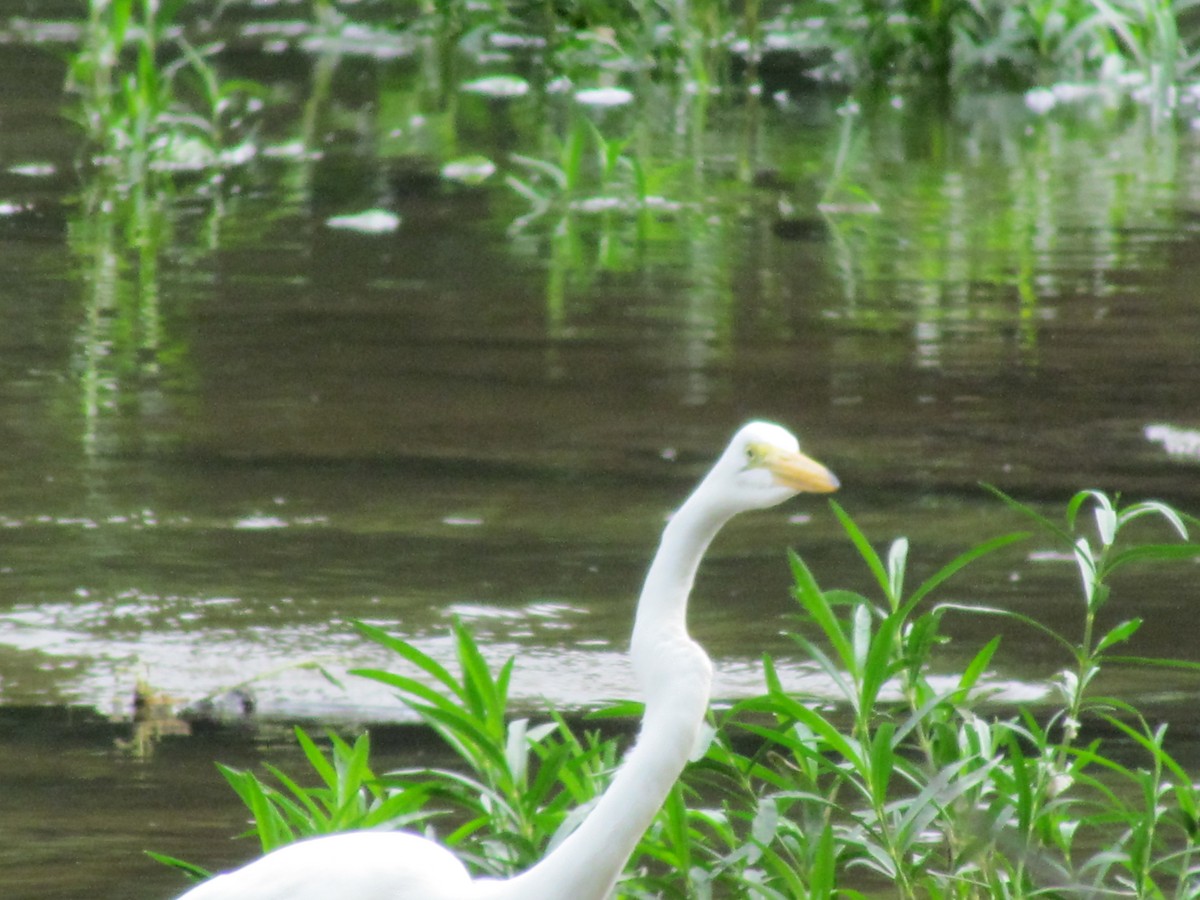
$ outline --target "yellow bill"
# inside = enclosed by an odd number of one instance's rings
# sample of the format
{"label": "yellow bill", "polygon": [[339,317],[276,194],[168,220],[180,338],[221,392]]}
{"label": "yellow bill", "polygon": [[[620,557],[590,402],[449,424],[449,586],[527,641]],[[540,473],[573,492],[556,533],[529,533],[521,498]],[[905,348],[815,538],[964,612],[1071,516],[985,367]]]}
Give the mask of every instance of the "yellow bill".
{"label": "yellow bill", "polygon": [[839,480],[827,467],[802,453],[784,450],[766,445],[761,445],[758,449],[761,465],[771,472],[777,483],[798,491],[813,493],[828,493],[836,491],[840,485]]}

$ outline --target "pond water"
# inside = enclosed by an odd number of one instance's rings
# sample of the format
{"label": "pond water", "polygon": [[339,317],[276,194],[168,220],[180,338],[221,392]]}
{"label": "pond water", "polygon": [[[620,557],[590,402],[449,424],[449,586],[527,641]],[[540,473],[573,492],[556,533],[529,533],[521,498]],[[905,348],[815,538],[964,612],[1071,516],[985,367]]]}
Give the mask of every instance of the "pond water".
{"label": "pond water", "polygon": [[[1038,116],[1017,96],[971,97],[942,112],[903,99],[855,112],[838,96],[795,83],[708,96],[630,76],[634,104],[593,109],[543,85],[509,98],[459,89],[489,72],[486,55],[443,72],[433,50],[250,16],[228,22],[222,75],[257,79],[272,100],[241,165],[130,187],[89,165],[79,129],[64,118],[64,53],[80,37],[65,8],[10,22],[0,41],[0,485],[0,675],[4,897],[168,897],[180,880],[138,853],[148,848],[216,865],[251,854],[227,841],[242,819],[211,761],[296,760],[281,724],[299,718],[350,724],[405,719],[390,695],[350,677],[335,686],[318,671],[390,662],[352,634],[351,619],[384,624],[439,658],[451,658],[450,621],[467,621],[494,663],[516,654],[515,703],[526,708],[582,709],[634,691],[623,657],[633,599],[662,523],[741,421],[762,416],[791,426],[844,483],[837,498],[879,546],[908,535],[915,579],[978,541],[1025,525],[978,485],[994,484],[1056,519],[1073,491],[1089,486],[1200,510],[1200,139],[1192,128],[1155,125],[1136,108],[1066,107]],[[761,653],[776,655],[791,684],[820,693],[823,685],[790,642],[787,548],[797,548],[824,585],[867,589],[871,581],[823,500],[803,499],[732,523],[710,552],[693,600],[693,629],[717,661],[719,698],[757,691]],[[1073,568],[1038,537],[962,573],[943,597],[1017,608],[1068,631],[1082,621]],[[131,697],[140,683],[185,705],[239,686],[253,692],[262,730],[131,745]],[[1194,636],[1177,625],[1199,599],[1192,562],[1117,583],[1112,617],[1146,616],[1135,651],[1197,659]],[[582,120],[623,145],[626,162],[558,192],[525,158],[564,162],[560,135],[594,141]],[[1036,698],[1064,659],[1025,633],[1002,651],[992,680],[1010,697]],[[1192,733],[1195,684],[1174,673],[1128,673],[1122,688]],[[992,635],[995,622],[961,620],[946,670]],[[446,163],[484,158],[499,171],[477,186],[443,176]],[[349,220],[372,209],[398,219]]]}

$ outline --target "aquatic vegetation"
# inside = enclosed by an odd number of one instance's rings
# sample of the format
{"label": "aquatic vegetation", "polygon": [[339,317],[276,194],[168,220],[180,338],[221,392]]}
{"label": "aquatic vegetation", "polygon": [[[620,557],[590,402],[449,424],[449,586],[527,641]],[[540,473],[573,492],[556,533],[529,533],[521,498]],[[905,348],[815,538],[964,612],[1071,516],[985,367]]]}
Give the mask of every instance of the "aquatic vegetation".
{"label": "aquatic vegetation", "polygon": [[842,3],[820,0],[786,7],[764,23],[767,44],[788,49],[811,60],[815,77],[852,85],[886,85],[920,89],[965,84],[1023,86],[1102,79],[1127,90],[1140,83],[1118,80],[1124,73],[1139,72],[1154,94],[1141,98],[1153,104],[1169,102],[1166,91],[1175,88],[1195,70],[1195,33],[1185,28],[1191,0],[1041,0],[1013,4],[1004,0],[894,0]]}
{"label": "aquatic vegetation", "polygon": [[[515,99],[532,96],[607,105],[642,99],[653,84],[667,84],[692,95],[720,93],[755,96],[765,87],[763,60],[770,54],[772,78],[782,78],[781,98],[801,84],[824,81],[868,94],[878,89],[904,92],[978,85],[1056,88],[1055,94],[1036,94],[1033,107],[1075,85],[1075,95],[1131,96],[1167,116],[1181,103],[1198,59],[1185,17],[1190,0],[1044,0],[1016,5],[994,0],[896,0],[844,3],[823,0],[783,5],[748,3],[739,12],[717,3],[612,5],[580,1],[548,8],[466,3],[401,5],[403,13],[390,28],[373,5],[344,9],[332,3],[313,4],[313,23],[294,28],[241,29],[241,37],[284,42],[316,57],[326,70],[314,77],[314,100],[341,58],[368,55],[381,61],[420,58],[427,97],[450,90]],[[227,47],[216,24],[182,3],[145,0],[91,0],[78,48],[69,55],[67,88],[76,97],[70,112],[82,126],[98,162],[125,167],[133,179],[150,170],[212,170],[245,163],[259,153],[252,129],[268,96],[260,83],[221,74],[221,56]],[[573,125],[566,120],[556,130],[565,142]],[[443,163],[462,153],[448,145]]]}
{"label": "aquatic vegetation", "polygon": [[152,0],[91,0],[80,46],[68,59],[67,91],[77,98],[72,111],[96,153],[96,163],[121,171],[128,181],[136,182],[155,170],[199,170],[239,163],[254,153],[250,145],[244,143],[245,115],[260,92],[259,86],[247,80],[223,80],[209,60],[221,45],[192,46],[176,23],[184,3]]}
{"label": "aquatic vegetation", "polygon": [[[86,126],[89,152],[131,184],[147,173],[189,168],[212,176],[255,160],[294,163],[285,178],[307,191],[313,162],[347,149],[338,141],[362,128],[380,165],[402,159],[441,172],[446,183],[495,194],[502,183],[513,195],[496,202],[515,252],[550,255],[549,322],[566,320],[566,286],[586,283],[599,271],[631,270],[654,243],[690,246],[705,223],[781,215],[782,225],[826,214],[819,235],[830,238],[854,316],[881,317],[880,326],[909,311],[871,293],[892,272],[954,284],[1015,285],[1020,297],[1010,308],[1027,350],[1037,346],[1034,323],[1054,270],[1036,290],[1039,248],[1067,223],[1046,212],[1081,208],[1078,198],[1057,198],[1071,179],[1056,179],[1049,194],[1037,174],[1077,124],[1044,114],[1069,103],[1119,104],[1131,95],[1164,97],[1186,115],[1200,95],[1181,88],[1193,60],[1180,24],[1171,58],[1157,52],[1185,7],[1158,8],[1155,29],[1137,24],[1133,4],[1041,3],[748,4],[736,14],[720,4],[630,5],[578,3],[533,10],[498,4],[398,5],[404,13],[392,22],[374,5],[315,4],[311,22],[225,24],[206,21],[187,4],[97,0],[70,64],[71,114]],[[1024,150],[1032,159],[1012,168],[1024,191],[1021,202],[975,209],[976,190],[958,192],[914,174],[925,161],[916,141],[888,143],[905,122],[936,115],[914,99],[943,62],[904,63],[914,52],[886,48],[909,38],[941,47],[948,21],[953,41],[950,86],[1048,83],[1005,109],[922,124],[932,151],[964,122],[1006,161],[1036,111],[1056,129]],[[303,97],[272,93],[232,71],[228,35],[311,58],[311,77]],[[791,93],[816,80],[840,86],[805,99],[805,117],[844,112],[839,140],[829,148],[827,135],[769,145],[763,118],[801,108]],[[1124,201],[1129,189],[1096,190],[1093,185],[1079,192],[1096,213],[1088,218],[1118,233],[1144,205]],[[374,89],[364,106],[337,96],[333,83],[370,68]],[[1148,195],[1155,186],[1131,150],[1102,158],[1108,169],[1129,158],[1135,192]],[[897,220],[918,200],[946,217],[938,226]],[[898,146],[909,155],[900,178],[879,175],[881,158]],[[711,256],[698,253],[695,279],[732,283],[731,272],[711,272]],[[844,54],[870,52],[892,60],[875,74]],[[1151,150],[1167,164],[1175,137],[1163,130]],[[775,168],[786,175],[774,197],[756,181]],[[737,129],[715,134],[732,109],[745,121]],[[284,98],[294,108],[262,117],[263,105]],[[994,141],[987,132],[999,116],[1009,131]],[[386,197],[362,197],[351,210],[379,206]],[[953,300],[930,315],[959,315]],[[1143,139],[1132,124],[1116,140]],[[959,155],[970,179],[973,152]],[[914,240],[897,254],[895,234]],[[904,196],[905,186],[934,196]],[[978,173],[989,181],[1010,173]],[[1175,60],[1167,75],[1158,60]],[[1097,243],[1121,238],[1097,233]]]}
{"label": "aquatic vegetation", "polygon": [[[1062,548],[1062,559],[1077,567],[1084,612],[1081,635],[1070,638],[1025,612],[933,597],[975,563],[1031,538],[1030,531],[1004,534],[971,547],[909,588],[909,543],[900,537],[881,555],[845,509],[831,505],[881,598],[841,589],[824,590],[799,556],[790,557],[801,621],[792,638],[824,675],[833,695],[810,699],[784,690],[771,659],[765,658],[766,692],[718,712],[704,755],[675,788],[627,871],[622,896],[831,897],[886,887],[902,897],[1032,897],[1057,892],[1128,891],[1136,896],[1191,896],[1200,870],[1200,791],[1195,778],[1168,748],[1166,725],[1154,724],[1102,682],[1109,669],[1155,666],[1194,679],[1200,664],[1118,654],[1139,628],[1140,617],[1108,621],[1113,574],[1130,566],[1200,558],[1200,545],[1187,542],[1195,520],[1156,500],[1126,505],[1091,489],[1071,498],[1061,526],[997,490],[999,498]],[[466,628],[454,628],[461,674],[456,676],[408,643],[374,626],[358,625],[360,634],[395,653],[403,668],[357,673],[388,685],[452,748],[460,769],[415,768],[374,777],[367,766],[365,738],[352,747],[332,735],[333,766],[306,734],[298,736],[322,783],[311,790],[278,770],[269,770],[286,792],[266,786],[254,773],[225,771],[254,816],[264,849],[305,834],[381,821],[384,809],[399,809],[398,826],[446,826],[445,840],[481,871],[504,874],[525,864],[576,823],[570,813],[603,791],[618,755],[619,738],[577,735],[560,716],[537,726],[508,714],[507,689],[514,661],[492,674]],[[940,654],[953,645],[953,616],[991,616],[1042,635],[1061,650],[1067,666],[1049,682],[1041,702],[1006,710],[993,685],[1002,663],[1001,636],[968,653],[953,675],[938,675]],[[637,714],[636,704],[623,704],[598,715]],[[1150,520],[1167,529],[1165,542]],[[350,806],[349,817],[330,813]]]}
{"label": "aquatic vegetation", "polygon": [[417,668],[418,678],[383,670],[360,670],[355,673],[390,686],[452,750],[465,771],[447,768],[415,769],[389,773],[383,778],[386,785],[420,785],[431,794],[433,805],[454,824],[443,840],[483,872],[507,876],[540,860],[545,849],[569,833],[608,784],[617,759],[617,743],[600,739],[596,733],[578,737],[560,716],[541,724],[508,716],[507,688],[514,661],[510,659],[496,674],[490,672],[470,633],[461,625],[454,626],[461,676],[455,677],[427,655],[381,629],[360,623],[356,626],[365,637],[391,650]]}
{"label": "aquatic vegetation", "polygon": [[542,159],[522,154],[512,154],[511,161],[520,174],[510,173],[505,176],[505,184],[530,203],[530,212],[518,219],[513,226],[518,228],[553,211],[563,216],[569,209],[582,213],[621,210],[634,213],[656,201],[647,194],[642,168],[636,157],[625,152],[629,142],[628,138],[607,138],[598,126],[585,116],[576,114],[565,141],[559,143],[557,159]]}
{"label": "aquatic vegetation", "polygon": [[[1181,515],[1155,501],[1121,508],[1099,491],[1083,491],[1070,500],[1064,529],[1007,497],[1002,498],[1063,545],[1080,569],[1086,614],[1081,638],[1060,635],[1032,616],[955,601],[928,604],[926,598],[973,561],[1029,536],[1018,532],[977,545],[938,570],[908,595],[904,592],[909,547],[901,538],[881,558],[845,511],[834,509],[873,577],[884,600],[875,602],[856,592],[822,590],[803,562],[793,557],[796,591],[807,625],[795,638],[836,687],[841,701],[834,709],[789,695],[768,672],[769,694],[740,704],[723,720],[719,735],[748,731],[766,743],[750,756],[731,750],[727,737],[716,745],[725,770],[739,773],[747,798],[730,810],[744,819],[755,844],[756,879],[775,885],[781,895],[827,896],[856,871],[898,886],[900,896],[1018,897],[1058,890],[1101,891],[1139,884],[1142,897],[1150,880],[1166,895],[1186,895],[1194,873],[1197,833],[1195,782],[1164,746],[1165,726],[1152,726],[1125,700],[1094,693],[1101,669],[1119,665],[1167,666],[1194,673],[1196,664],[1112,655],[1137,629],[1140,619],[1128,619],[1096,634],[1097,615],[1108,599],[1107,582],[1114,570],[1135,562],[1200,557],[1198,544],[1119,541],[1134,520],[1159,515],[1180,538],[1188,534]],[[980,648],[950,680],[930,676],[936,648],[952,640],[944,621],[952,614],[1003,616],[1045,634],[1064,650],[1069,665],[1054,681],[1048,707],[1021,708],[1005,718],[988,700],[986,673],[999,661],[1000,636]],[[1093,735],[1113,727],[1134,741],[1142,756],[1132,761]],[[1094,506],[1099,543],[1087,535],[1078,515],[1086,505]],[[718,860],[734,859],[736,843],[714,848]],[[765,726],[748,714],[770,714],[775,723]]]}

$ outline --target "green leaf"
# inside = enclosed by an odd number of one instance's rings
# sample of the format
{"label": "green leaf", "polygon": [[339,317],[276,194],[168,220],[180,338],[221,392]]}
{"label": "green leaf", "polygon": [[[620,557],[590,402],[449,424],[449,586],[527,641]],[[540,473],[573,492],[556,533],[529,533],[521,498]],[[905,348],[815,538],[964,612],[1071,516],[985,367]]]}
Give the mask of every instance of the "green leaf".
{"label": "green leaf", "polygon": [[788,551],[795,585],[794,595],[810,618],[817,624],[846,667],[851,668],[854,662],[854,654],[851,642],[842,629],[827,600],[807,566],[795,551]]}
{"label": "green leaf", "polygon": [[449,698],[424,683],[383,669],[350,669],[348,674],[373,680],[396,689],[401,693],[403,702],[415,711],[423,715],[426,709],[436,709],[448,716],[470,717],[469,711],[464,709],[464,700],[459,695],[465,691],[457,685]]}
{"label": "green leaf", "polygon": [[265,788],[251,773],[243,772],[218,764],[218,768],[251,812],[262,850],[265,853],[292,841],[295,835],[268,798]]}
{"label": "green leaf", "polygon": [[1011,508],[1036,522],[1039,526],[1055,535],[1068,544],[1073,543],[1073,537],[1066,531],[1047,518],[1026,505],[1021,503],[996,487],[987,483],[981,483],[982,487],[994,495]]}
{"label": "green leaf", "polygon": [[389,795],[365,815],[355,824],[355,828],[370,829],[386,825],[390,828],[404,827],[427,820],[436,813],[424,809],[429,797],[428,791],[422,787],[415,786]]}
{"label": "green leaf", "polygon": [[956,611],[979,615],[988,615],[1011,619],[1021,623],[1037,631],[1050,638],[1064,648],[1073,656],[1075,652],[1075,645],[1048,626],[1036,619],[1024,614],[1011,610],[1006,609],[949,602],[939,603],[937,608],[952,611]]}
{"label": "green leaf", "polygon": [[1142,618],[1135,618],[1122,622],[1113,628],[1100,638],[1095,649],[1095,654],[1099,654],[1112,645],[1126,641],[1139,629],[1142,623]]}
{"label": "green leaf", "polygon": [[1105,657],[1106,663],[1110,665],[1132,665],[1173,669],[1192,672],[1200,672],[1200,661],[1164,658],[1125,656],[1110,655]]}
{"label": "green leaf", "polygon": [[[838,689],[842,697],[852,706],[856,704],[857,693],[854,687],[855,681],[847,679],[845,670],[836,663],[819,647],[812,642],[797,634],[789,633],[788,636],[804,650],[805,654],[813,660]],[[847,668],[853,666],[851,661]]]}
{"label": "green leaf", "polygon": [[1156,561],[1190,560],[1200,558],[1200,544],[1143,544],[1120,552],[1111,558],[1107,566],[1107,571],[1110,572],[1129,563],[1151,560]]}
{"label": "green leaf", "polygon": [[[266,764],[267,771],[274,777],[289,791],[303,807],[308,815],[293,819],[293,823],[305,820],[310,821],[316,825],[317,830],[323,830],[327,817],[317,802],[313,798],[313,793],[301,786],[289,776],[271,764]],[[298,811],[300,807],[295,807]]]}
{"label": "green leaf", "polygon": [[1122,525],[1142,516],[1156,514],[1162,517],[1175,531],[1183,541],[1187,541],[1189,536],[1183,517],[1177,510],[1160,501],[1146,501],[1133,505],[1121,512],[1120,521]]}
{"label": "green leaf", "polygon": [[513,721],[508,726],[505,747],[505,759],[506,767],[516,785],[521,785],[525,783],[527,775],[527,768],[529,752],[528,719],[521,718]]}
{"label": "green leaf", "polygon": [[890,580],[888,572],[879,556],[871,546],[869,541],[849,515],[836,501],[830,500],[829,504],[861,556],[871,570],[884,594],[890,597]]}
{"label": "green leaf", "polygon": [[869,607],[863,605],[855,608],[852,613],[852,640],[853,654],[850,672],[855,681],[860,681],[866,678],[867,661],[872,648],[872,613]]}
{"label": "green leaf", "polygon": [[[306,790],[272,764],[265,764],[266,770],[290,791],[294,794],[298,801],[293,800],[273,789],[264,786],[264,795],[272,807],[272,817],[287,825],[287,833],[277,830],[277,840],[282,837],[281,843],[290,842],[294,837],[325,833],[335,830],[328,812],[333,812],[332,793],[324,789]],[[323,802],[324,808],[318,803],[317,798]],[[259,823],[259,830],[263,830],[263,824]]]}
{"label": "green leaf", "polygon": [[[1124,733],[1149,753],[1156,764],[1166,769],[1181,783],[1191,784],[1194,778],[1162,747],[1162,741],[1165,734],[1166,724],[1160,725],[1156,733],[1148,734],[1143,730],[1134,727],[1116,716],[1101,714],[1102,718],[1106,720],[1111,726]],[[1149,727],[1142,723],[1144,730]]]}
{"label": "green leaf", "polygon": [[1102,510],[1115,521],[1115,515],[1112,502],[1106,494],[1096,489],[1086,489],[1076,493],[1067,504],[1066,517],[1069,528],[1073,531],[1077,530],[1076,521],[1079,512],[1084,504],[1089,500],[1094,500],[1098,510]]}
{"label": "green leaf", "polygon": [[923,786],[916,796],[903,801],[903,813],[896,825],[896,830],[905,844],[919,840],[922,833],[942,814],[944,809],[989,777],[990,771],[996,764],[994,760],[964,775],[962,769],[974,761],[970,760],[961,760],[940,768]]}
{"label": "green leaf", "polygon": [[449,711],[433,708],[418,710],[424,719],[436,728],[452,745],[466,761],[479,768],[489,762],[499,771],[506,772],[505,750],[502,739],[497,741],[496,736],[488,731],[475,719],[457,710]]}
{"label": "green leaf", "polygon": [[578,190],[581,185],[582,163],[589,133],[587,128],[592,124],[583,116],[577,115],[569,132],[560,157],[562,162],[561,169],[564,175],[564,180],[560,186],[562,190],[571,191]]}
{"label": "green leaf", "polygon": [[162,864],[181,870],[196,881],[202,881],[212,877],[211,872],[195,864],[167,855],[147,850],[143,853],[152,859]]}
{"label": "green leaf", "polygon": [[839,754],[852,764],[864,775],[869,771],[858,743],[843,735],[840,730],[818,713],[804,705],[798,704],[793,709],[794,718],[805,725],[824,742],[830,749]]}
{"label": "green leaf", "polygon": [[543,160],[515,153],[508,156],[511,161],[549,178],[559,190],[566,190],[568,182],[567,175],[562,168]]}
{"label": "green leaf", "polygon": [[925,667],[929,665],[933,648],[943,639],[940,634],[940,627],[943,611],[935,609],[916,618],[907,628],[901,649],[903,656],[902,661],[909,674],[910,680],[915,681],[919,680]]}
{"label": "green leaf", "polygon": [[[125,42],[128,32],[128,28],[133,8],[133,0],[115,0],[111,6],[111,17],[109,25],[109,36],[115,50],[119,53]],[[103,9],[101,5],[97,4],[93,9]]]}
{"label": "green leaf", "polygon": [[990,640],[973,658],[964,670],[959,680],[959,693],[963,696],[973,688],[985,671],[1001,642],[1001,636],[997,635]]}
{"label": "green leaf", "polygon": [[539,191],[528,181],[508,173],[504,178],[505,185],[532,204],[539,207],[549,203],[550,197]]}
{"label": "green leaf", "polygon": [[[812,859],[808,894],[809,900],[826,900],[833,897],[838,878],[834,831],[829,822],[823,822]],[[793,892],[793,896],[805,896],[801,893]]]}
{"label": "green leaf", "polygon": [[389,634],[382,629],[357,620],[350,622],[352,626],[367,638],[411,663],[442,684],[457,696],[461,696],[461,687],[457,679],[435,660],[408,642]]}
{"label": "green leaf", "polygon": [[1092,608],[1101,605],[1104,598],[1101,596],[1101,604],[1095,604],[1097,587],[1100,580],[1100,576],[1097,570],[1096,561],[1087,539],[1082,537],[1075,541],[1073,547],[1074,557],[1079,569],[1087,607]]}
{"label": "green leaf", "polygon": [[497,685],[487,664],[471,634],[461,623],[456,622],[454,626],[458,656],[463,674],[459,694],[466,702],[468,708],[488,731],[499,736],[503,729],[503,714],[508,699],[500,695]]}
{"label": "green leaf", "polygon": [[869,783],[876,802],[880,804],[886,803],[894,765],[893,740],[895,729],[893,723],[885,721],[880,723],[871,742],[869,750],[870,771]]}
{"label": "green leaf", "polygon": [[302,749],[309,763],[329,788],[336,788],[338,781],[338,776],[334,767],[330,764],[316,744],[301,727],[297,726],[293,729],[296,738]]}
{"label": "green leaf", "polygon": [[893,610],[897,606],[899,599],[903,594],[904,579],[909,543],[906,538],[900,537],[893,541],[889,549],[887,560],[888,578],[888,586],[887,591]]}
{"label": "green leaf", "polygon": [[880,692],[895,670],[896,635],[900,619],[895,615],[891,615],[881,621],[870,644],[869,651],[861,671],[860,691],[857,705],[860,715],[872,715]]}
{"label": "green leaf", "polygon": [[1010,731],[1007,735],[1008,754],[1006,770],[1011,777],[1009,797],[1015,804],[1015,809],[1020,826],[1019,833],[1028,834],[1032,827],[1035,813],[1034,808],[1035,787],[1032,781],[1033,766],[1028,763],[1016,734]]}

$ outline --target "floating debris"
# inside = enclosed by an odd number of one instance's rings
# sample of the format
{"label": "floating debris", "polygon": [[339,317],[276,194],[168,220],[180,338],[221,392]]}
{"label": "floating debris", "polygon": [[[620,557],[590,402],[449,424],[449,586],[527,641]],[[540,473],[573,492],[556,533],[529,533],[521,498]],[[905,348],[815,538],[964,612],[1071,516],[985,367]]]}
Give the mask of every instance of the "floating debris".
{"label": "floating debris", "polygon": [[1188,429],[1180,428],[1167,424],[1152,424],[1145,427],[1144,436],[1150,442],[1161,444],[1167,455],[1174,457],[1200,460],[1200,429]]}
{"label": "floating debris", "polygon": [[264,146],[261,150],[262,156],[274,159],[299,160],[317,160],[323,157],[322,151],[310,149],[301,139],[272,145]]}
{"label": "floating debris", "polygon": [[507,75],[497,75],[484,77],[463,83],[460,89],[466,92],[500,98],[512,98],[526,95],[530,89],[529,83],[524,79],[517,76]]}
{"label": "floating debris", "polygon": [[616,87],[602,87],[604,88],[583,89],[576,92],[574,96],[576,102],[587,106],[608,108],[629,104],[634,98],[633,93],[625,89]]}
{"label": "floating debris", "polygon": [[1024,96],[1025,105],[1031,111],[1039,115],[1047,113],[1057,105],[1057,99],[1053,91],[1047,88],[1039,87],[1027,91]]}
{"label": "floating debris", "polygon": [[470,185],[477,185],[491,177],[496,171],[495,162],[479,154],[449,161],[441,168],[441,175],[444,179]]}
{"label": "floating debris", "polygon": [[57,173],[57,167],[50,163],[27,163],[10,166],[5,170],[10,174],[26,177],[46,177],[51,176]]}
{"label": "floating debris", "polygon": [[310,53],[323,53],[374,58],[378,60],[401,59],[412,55],[415,48],[414,40],[407,34],[350,23],[346,23],[336,33],[307,35],[300,43],[303,50]]}
{"label": "floating debris", "polygon": [[241,530],[262,530],[284,528],[288,527],[288,522],[280,517],[272,516],[252,515],[240,519],[235,522],[233,528]]}
{"label": "floating debris", "polygon": [[547,43],[546,38],[538,36],[495,32],[491,34],[489,38],[490,45],[498,49],[540,49],[546,47]]}
{"label": "floating debris", "polygon": [[366,234],[381,234],[395,232],[401,223],[401,217],[396,214],[384,209],[374,208],[357,213],[330,217],[325,224],[330,228],[360,232]]}
{"label": "floating debris", "polygon": [[446,516],[441,520],[443,524],[456,527],[478,527],[484,525],[485,521],[482,517],[466,516]]}

